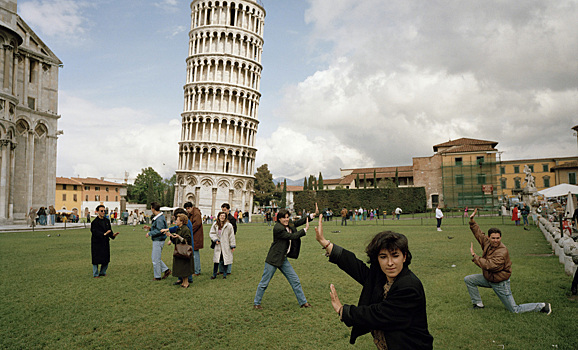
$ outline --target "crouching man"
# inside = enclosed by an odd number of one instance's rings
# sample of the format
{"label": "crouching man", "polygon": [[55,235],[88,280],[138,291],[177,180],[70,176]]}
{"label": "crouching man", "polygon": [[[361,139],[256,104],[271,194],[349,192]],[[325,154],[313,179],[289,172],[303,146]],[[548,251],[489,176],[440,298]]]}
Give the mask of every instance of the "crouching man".
{"label": "crouching man", "polygon": [[530,303],[519,305],[515,303],[510,287],[510,280],[512,263],[509,257],[509,253],[506,247],[501,241],[501,231],[495,227],[488,230],[488,236],[485,236],[474,219],[477,212],[477,208],[470,217],[470,229],[480,244],[484,254],[481,257],[474,253],[473,243],[471,243],[470,252],[472,256],[472,261],[482,269],[482,274],[469,275],[464,278],[474,309],[480,309],[484,308],[478,289],[478,287],[491,288],[509,311],[516,313],[528,312],[532,311],[550,314],[552,310],[550,303]]}

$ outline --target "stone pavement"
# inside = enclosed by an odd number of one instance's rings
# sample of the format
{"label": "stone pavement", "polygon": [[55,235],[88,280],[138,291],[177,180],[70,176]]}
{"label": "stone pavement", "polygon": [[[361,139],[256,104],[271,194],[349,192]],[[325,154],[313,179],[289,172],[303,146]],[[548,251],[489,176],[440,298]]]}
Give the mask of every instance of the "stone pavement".
{"label": "stone pavement", "polygon": [[0,232],[15,232],[48,231],[70,229],[90,228],[90,224],[80,223],[70,223],[55,223],[55,225],[37,225],[33,228],[25,224],[17,225],[18,224],[10,225],[0,225]]}

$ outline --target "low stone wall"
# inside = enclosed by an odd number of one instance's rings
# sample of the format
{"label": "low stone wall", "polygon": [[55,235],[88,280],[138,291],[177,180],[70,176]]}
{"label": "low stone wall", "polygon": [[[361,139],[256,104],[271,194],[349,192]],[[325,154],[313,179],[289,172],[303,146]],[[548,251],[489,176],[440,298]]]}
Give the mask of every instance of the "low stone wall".
{"label": "low stone wall", "polygon": [[551,245],[554,252],[559,258],[560,263],[564,265],[565,273],[570,276],[573,276],[577,268],[578,262],[578,242],[575,242],[570,236],[562,236],[559,228],[554,225],[545,218],[539,215],[538,216],[538,225],[545,237]]}

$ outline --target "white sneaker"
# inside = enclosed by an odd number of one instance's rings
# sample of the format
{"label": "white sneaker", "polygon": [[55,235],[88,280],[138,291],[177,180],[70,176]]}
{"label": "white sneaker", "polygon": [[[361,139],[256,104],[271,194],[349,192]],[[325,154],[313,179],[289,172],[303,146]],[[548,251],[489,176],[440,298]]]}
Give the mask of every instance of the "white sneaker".
{"label": "white sneaker", "polygon": [[442,231],[442,229],[441,228],[437,228],[437,231]]}

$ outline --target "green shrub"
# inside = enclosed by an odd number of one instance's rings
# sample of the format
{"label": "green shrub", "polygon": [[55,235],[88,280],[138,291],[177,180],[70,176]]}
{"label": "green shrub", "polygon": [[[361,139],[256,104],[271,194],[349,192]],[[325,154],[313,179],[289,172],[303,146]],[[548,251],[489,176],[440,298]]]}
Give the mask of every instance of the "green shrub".
{"label": "green shrub", "polygon": [[345,207],[348,208],[357,208],[362,207],[370,209],[379,207],[380,211],[386,210],[390,213],[398,207],[402,208],[404,213],[421,213],[426,211],[426,199],[425,188],[421,187],[409,187],[405,188],[387,188],[349,189],[309,191],[296,192],[294,196],[296,210],[306,209],[312,211],[317,201],[319,208],[331,208],[334,210]]}

